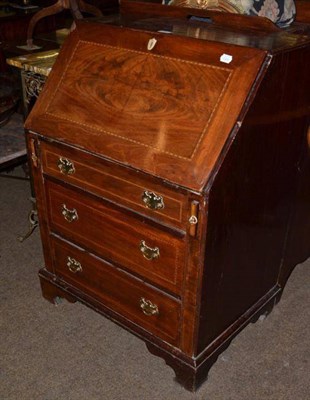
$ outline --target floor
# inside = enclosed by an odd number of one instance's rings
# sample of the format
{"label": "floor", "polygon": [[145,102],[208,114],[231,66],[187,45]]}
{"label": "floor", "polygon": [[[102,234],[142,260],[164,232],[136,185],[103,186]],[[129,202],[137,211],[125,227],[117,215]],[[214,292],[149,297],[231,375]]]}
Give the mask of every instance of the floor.
{"label": "floor", "polygon": [[[208,380],[196,394],[189,393],[173,381],[174,373],[162,360],[150,354],[142,341],[81,304],[71,304],[65,301],[56,307],[42,299],[37,272],[44,264],[38,229],[29,239],[21,243],[16,238],[27,230],[27,215],[31,207],[29,182],[15,179],[0,178],[0,392],[0,400],[215,400],[308,400],[310,391],[309,367],[310,355],[309,339],[310,335],[310,259],[295,268],[280,302],[266,319],[247,326],[236,338],[211,369]],[[23,175],[22,170],[17,169],[12,174]]]}

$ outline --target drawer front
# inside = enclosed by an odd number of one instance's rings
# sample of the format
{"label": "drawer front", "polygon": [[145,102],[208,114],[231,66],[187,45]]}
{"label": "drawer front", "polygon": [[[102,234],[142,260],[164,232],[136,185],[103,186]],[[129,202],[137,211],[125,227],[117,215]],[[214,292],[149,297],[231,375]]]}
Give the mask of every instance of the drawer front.
{"label": "drawer front", "polygon": [[187,200],[185,195],[170,190],[158,184],[151,183],[136,172],[127,170],[118,166],[104,161],[85,152],[65,146],[57,147],[41,141],[41,146],[43,170],[45,173],[85,189],[88,191],[101,196],[139,212],[149,217],[154,218],[176,227],[186,229],[187,207]]}
{"label": "drawer front", "polygon": [[177,238],[168,233],[147,224],[114,208],[107,206],[101,201],[94,199],[90,196],[82,194],[49,181],[46,181],[47,194],[49,207],[49,216],[51,229],[108,260],[116,263],[138,274],[148,281],[158,284],[175,293],[180,292],[185,254],[185,239]]}
{"label": "drawer front", "polygon": [[55,273],[63,280],[103,303],[107,307],[113,311],[124,316],[153,334],[175,345],[178,343],[180,314],[180,303],[176,300],[134,278],[81,249],[71,245],[56,238],[51,241],[54,254]]}

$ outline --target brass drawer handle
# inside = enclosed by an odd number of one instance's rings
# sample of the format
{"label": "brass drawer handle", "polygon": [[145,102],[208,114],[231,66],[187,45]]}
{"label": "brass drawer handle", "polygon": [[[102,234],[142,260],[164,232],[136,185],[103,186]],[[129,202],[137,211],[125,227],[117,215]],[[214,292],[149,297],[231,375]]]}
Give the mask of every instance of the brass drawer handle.
{"label": "brass drawer handle", "polygon": [[165,205],[164,204],[163,197],[153,192],[145,190],[142,195],[142,200],[147,208],[154,210],[158,210],[163,209]]}
{"label": "brass drawer handle", "polygon": [[57,164],[58,167],[61,173],[65,175],[71,175],[75,173],[75,170],[74,163],[68,159],[67,158],[59,157]]}
{"label": "brass drawer handle", "polygon": [[150,300],[146,300],[146,299],[142,297],[140,300],[140,306],[144,314],[148,316],[158,315],[159,314],[159,310],[157,305],[153,303]]}
{"label": "brass drawer handle", "polygon": [[78,215],[76,209],[71,209],[73,210],[68,209],[65,204],[62,204],[62,214],[66,220],[67,221],[71,223],[72,222],[78,220]]}
{"label": "brass drawer handle", "polygon": [[159,258],[160,254],[159,248],[158,247],[152,248],[146,245],[145,241],[141,239],[139,247],[145,259],[146,258],[148,260],[152,260],[158,258]]}
{"label": "brass drawer handle", "polygon": [[83,272],[82,271],[82,267],[81,263],[76,260],[75,259],[68,256],[67,259],[67,266],[69,270],[73,273]]}

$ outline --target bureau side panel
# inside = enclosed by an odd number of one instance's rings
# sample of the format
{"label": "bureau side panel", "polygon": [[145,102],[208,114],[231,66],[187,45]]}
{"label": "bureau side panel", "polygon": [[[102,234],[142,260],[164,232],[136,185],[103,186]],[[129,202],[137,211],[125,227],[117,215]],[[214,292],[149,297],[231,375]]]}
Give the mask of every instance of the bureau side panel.
{"label": "bureau side panel", "polygon": [[290,221],[288,236],[283,259],[279,280],[280,284],[284,285],[293,269],[296,265],[306,260],[310,255],[310,127],[308,133],[308,139],[304,138],[303,152],[302,157],[298,165],[298,187],[297,194],[292,212],[291,223]]}
{"label": "bureau side panel", "polygon": [[[213,341],[226,339],[257,310],[260,299],[271,297],[272,289],[278,288],[278,277],[281,266],[292,211],[295,206],[296,193],[298,184],[298,164],[302,151],[305,151],[307,126],[309,119],[309,75],[306,66],[310,64],[310,47],[296,49],[290,52],[275,55],[238,134],[221,165],[209,192],[208,227],[207,231],[204,275],[202,285],[200,319],[197,352],[201,352]],[[303,224],[309,226],[309,214],[304,216]]]}

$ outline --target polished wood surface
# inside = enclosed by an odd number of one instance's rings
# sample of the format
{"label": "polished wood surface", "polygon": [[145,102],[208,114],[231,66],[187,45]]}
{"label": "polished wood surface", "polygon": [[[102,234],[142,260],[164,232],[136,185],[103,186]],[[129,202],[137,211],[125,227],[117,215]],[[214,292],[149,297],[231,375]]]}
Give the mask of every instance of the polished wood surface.
{"label": "polished wood surface", "polygon": [[268,19],[264,17],[256,18],[233,13],[229,13],[229,14],[214,10],[208,10],[201,8],[179,7],[171,5],[162,6],[160,0],[141,1],[133,0],[122,0],[121,11],[123,14],[136,15],[134,16],[143,14],[143,17],[170,17],[183,18],[187,20],[190,16],[194,16],[210,18],[210,20],[219,23],[227,28],[228,27],[236,28],[239,30],[244,30],[248,32],[259,31],[262,33],[278,31],[279,29]]}
{"label": "polished wood surface", "polygon": [[[57,262],[55,269],[55,273],[66,282],[97,298],[110,308],[115,312],[120,313],[131,319],[131,320],[172,344],[177,344],[178,340],[178,328],[180,316],[180,305],[178,301],[144,284],[140,281],[131,277],[125,273],[117,270],[81,249],[71,246],[55,238],[52,242],[52,246]],[[158,307],[158,314],[154,315],[148,315],[144,314],[140,306],[140,299],[143,298],[150,301]],[[75,273],[71,272],[68,267],[68,256],[79,261],[82,266],[82,271]]]}
{"label": "polished wood surface", "polygon": [[310,4],[309,0],[296,0],[296,19],[297,21],[310,23]]}
{"label": "polished wood surface", "polygon": [[[247,324],[268,313],[279,300],[287,279],[296,264],[310,255],[307,233],[309,229],[309,91],[310,37],[307,24],[297,23],[286,31],[264,28],[265,22],[250,27],[247,18],[240,29],[218,22],[208,30],[204,24],[193,26],[199,32],[196,38],[191,25],[178,13],[172,21],[166,7],[159,7],[162,16],[151,19],[146,6],[146,14],[120,15],[97,22],[82,22],[65,43],[39,100],[26,122],[28,143],[35,182],[45,263],[39,274],[43,296],[54,303],[57,296],[80,301],[116,322],[145,341],[151,352],[162,357],[175,371],[177,381],[193,392],[206,378],[209,370],[219,355]],[[152,192],[154,209],[149,209],[143,199],[144,190]],[[173,27],[170,34],[156,32],[169,20]]]}
{"label": "polished wood surface", "polygon": [[[199,346],[201,351],[226,327],[247,309],[247,304],[253,304],[266,293],[275,289],[279,284],[278,277],[283,261],[287,232],[298,183],[298,166],[302,151],[306,151],[305,128],[309,120],[309,109],[310,99],[309,92],[300,90],[300,86],[295,84],[300,79],[306,87],[310,87],[310,77],[303,65],[310,63],[310,48],[294,51],[273,59],[265,80],[260,87],[245,119],[244,123],[216,177],[209,195],[209,229],[207,235],[206,268],[202,292],[201,326]],[[298,238],[309,243],[308,239],[299,233]],[[303,214],[309,230],[309,219],[307,214]],[[280,88],[278,70],[282,71]],[[281,69],[285,64],[286,72]],[[236,300],[231,304],[231,297]],[[307,256],[310,255],[309,244]],[[261,249],[269,249],[267,253]]]}
{"label": "polished wood surface", "polygon": [[[77,192],[52,183],[48,181],[46,185],[47,202],[49,211],[49,223],[51,231],[58,233],[85,248],[91,249],[102,257],[120,264],[132,271],[138,273],[146,279],[155,282],[176,293],[180,292],[182,273],[185,260],[185,241],[161,231],[153,226],[148,226],[144,221],[140,222],[119,210],[80,194],[77,198]],[[145,242],[146,246],[159,249],[159,256],[155,259],[146,259],[140,249],[141,240]],[[66,209],[75,211],[77,216],[75,220],[69,221],[63,216]]]}
{"label": "polished wood surface", "polygon": [[310,251],[310,243],[309,239],[310,235],[310,224],[309,220],[310,210],[310,126],[308,132],[303,138],[302,151],[302,155],[298,164],[298,177],[297,188],[294,199],[294,206],[292,209],[290,225],[288,233],[287,242],[279,279],[282,285],[284,286],[292,271],[295,266],[305,261],[309,257]]}
{"label": "polished wood surface", "polygon": [[[163,185],[156,180],[150,181],[149,177],[130,169],[120,168],[117,164],[109,162],[101,158],[90,155],[86,152],[78,150],[68,146],[59,145],[42,142],[40,149],[42,153],[43,171],[49,175],[86,190],[96,195],[103,197],[128,209],[132,209],[157,221],[161,221],[165,224],[185,231],[187,222],[187,208],[188,200],[186,194]],[[143,195],[145,191],[154,193],[163,199],[164,207],[160,209],[152,209],[147,207],[143,201]],[[61,157],[73,163],[75,170],[73,174],[66,175],[60,171],[58,164]]]}
{"label": "polished wood surface", "polygon": [[[237,47],[233,49],[224,45],[156,33],[140,32],[137,36],[134,31],[117,28],[94,24],[91,31],[87,23],[81,23],[62,49],[67,63],[64,71],[61,62],[55,63],[52,73],[62,75],[59,83],[48,90],[48,97],[43,96],[25,125],[56,139],[60,133],[65,142],[78,145],[141,170],[195,190],[201,190],[205,184],[219,155],[245,104],[248,93],[252,87],[258,70],[265,61],[265,51]],[[148,41],[154,37],[159,40],[151,54],[147,49]],[[220,62],[220,57],[226,53],[232,56],[231,64]],[[230,110],[225,119],[220,116],[226,109]],[[116,95],[120,92],[124,93],[121,99]],[[80,71],[79,79],[75,73],[76,69]],[[189,130],[191,139],[186,140]],[[238,91],[238,96],[230,95]],[[151,93],[147,97],[141,93]]]}

